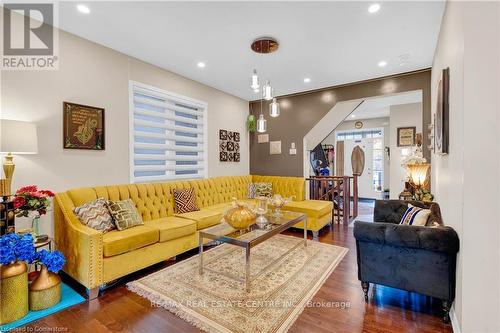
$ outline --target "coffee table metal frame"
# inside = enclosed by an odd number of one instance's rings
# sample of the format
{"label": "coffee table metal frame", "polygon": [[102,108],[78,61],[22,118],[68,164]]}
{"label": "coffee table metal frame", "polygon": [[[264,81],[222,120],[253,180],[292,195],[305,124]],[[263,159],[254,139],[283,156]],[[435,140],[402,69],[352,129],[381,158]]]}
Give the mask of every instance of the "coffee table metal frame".
{"label": "coffee table metal frame", "polygon": [[[204,239],[208,239],[241,247],[245,249],[245,278],[244,280],[246,293],[250,291],[251,284],[250,277],[250,250],[257,245],[303,221],[304,223],[304,240],[291,248],[283,256],[289,253],[302,243],[307,248],[307,219],[305,214],[292,212],[282,212],[287,214],[279,218],[274,217],[271,215],[267,215],[268,224],[273,224],[274,228],[249,241],[227,235],[218,235],[214,233],[210,233],[210,230],[214,228],[220,228],[220,225],[218,225],[199,231],[199,274],[202,275],[204,270],[203,263],[203,257]],[[293,218],[283,221],[281,220],[288,215],[292,215]]]}

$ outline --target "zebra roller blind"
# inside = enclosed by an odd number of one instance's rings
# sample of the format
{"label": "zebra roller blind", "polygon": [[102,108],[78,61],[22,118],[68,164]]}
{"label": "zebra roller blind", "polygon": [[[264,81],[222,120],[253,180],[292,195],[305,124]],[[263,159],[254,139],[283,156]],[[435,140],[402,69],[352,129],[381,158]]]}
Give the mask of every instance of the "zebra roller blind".
{"label": "zebra roller blind", "polygon": [[206,171],[206,114],[207,104],[135,82],[130,83],[130,120],[131,138],[130,142],[131,148],[131,181],[135,183],[168,180],[199,178],[205,177]]}

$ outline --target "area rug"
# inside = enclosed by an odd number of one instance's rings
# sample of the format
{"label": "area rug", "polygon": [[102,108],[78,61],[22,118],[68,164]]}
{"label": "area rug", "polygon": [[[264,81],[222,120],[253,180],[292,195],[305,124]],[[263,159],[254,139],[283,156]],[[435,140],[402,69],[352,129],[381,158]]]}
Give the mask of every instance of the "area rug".
{"label": "area rug", "polygon": [[198,255],[183,261],[128,284],[130,290],[150,300],[152,306],[163,307],[195,326],[207,332],[236,332],[255,333],[286,332],[348,251],[346,248],[310,241],[307,247],[301,245],[290,251],[298,242],[304,242],[301,238],[281,235],[277,235],[251,249],[251,270],[252,283],[250,292],[245,292],[243,280],[245,269],[244,249],[232,245],[224,244],[204,252],[204,275],[198,275]]}

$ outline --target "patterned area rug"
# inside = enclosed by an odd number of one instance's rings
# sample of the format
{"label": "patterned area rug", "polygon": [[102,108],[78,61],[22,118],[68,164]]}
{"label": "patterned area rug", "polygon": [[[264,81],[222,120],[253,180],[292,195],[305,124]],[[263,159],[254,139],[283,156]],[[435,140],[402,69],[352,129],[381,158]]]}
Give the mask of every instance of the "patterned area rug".
{"label": "patterned area rug", "polygon": [[198,256],[194,256],[143,278],[129,283],[128,288],[151,301],[152,306],[163,307],[197,327],[207,332],[286,332],[348,251],[346,248],[310,241],[306,249],[302,244],[290,251],[298,242],[304,242],[301,238],[281,235],[277,235],[251,249],[251,269],[252,283],[250,292],[245,292],[243,280],[245,269],[244,249],[232,245],[224,244],[205,252],[203,257],[205,270],[203,275],[198,275]]}

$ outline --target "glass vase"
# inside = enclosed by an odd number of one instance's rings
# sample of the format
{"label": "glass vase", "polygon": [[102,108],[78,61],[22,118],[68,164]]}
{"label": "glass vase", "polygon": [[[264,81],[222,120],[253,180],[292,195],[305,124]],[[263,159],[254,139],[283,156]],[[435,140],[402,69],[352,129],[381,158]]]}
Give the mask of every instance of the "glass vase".
{"label": "glass vase", "polygon": [[38,215],[34,215],[32,219],[32,224],[31,228],[33,233],[33,237],[35,238],[40,235],[40,225],[39,227],[40,220],[40,216]]}

